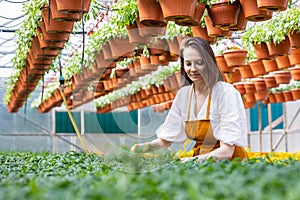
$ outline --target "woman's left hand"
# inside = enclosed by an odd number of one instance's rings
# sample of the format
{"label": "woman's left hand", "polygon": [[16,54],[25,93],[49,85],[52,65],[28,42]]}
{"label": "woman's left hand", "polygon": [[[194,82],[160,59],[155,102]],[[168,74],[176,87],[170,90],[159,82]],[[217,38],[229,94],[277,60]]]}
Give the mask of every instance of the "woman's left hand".
{"label": "woman's left hand", "polygon": [[205,155],[200,155],[192,157],[187,157],[179,159],[181,160],[181,163],[189,162],[189,161],[193,160],[197,162],[204,160],[206,160],[208,158],[208,154],[203,154]]}

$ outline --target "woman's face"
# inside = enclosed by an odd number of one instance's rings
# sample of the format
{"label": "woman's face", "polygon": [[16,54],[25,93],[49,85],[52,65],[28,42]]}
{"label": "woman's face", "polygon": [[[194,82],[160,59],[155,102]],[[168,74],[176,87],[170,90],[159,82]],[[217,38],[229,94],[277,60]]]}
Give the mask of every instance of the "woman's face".
{"label": "woman's face", "polygon": [[204,82],[203,77],[203,75],[205,67],[204,62],[200,53],[195,49],[191,47],[188,47],[183,50],[184,65],[184,69],[190,79],[195,83],[200,82],[198,83],[202,83]]}

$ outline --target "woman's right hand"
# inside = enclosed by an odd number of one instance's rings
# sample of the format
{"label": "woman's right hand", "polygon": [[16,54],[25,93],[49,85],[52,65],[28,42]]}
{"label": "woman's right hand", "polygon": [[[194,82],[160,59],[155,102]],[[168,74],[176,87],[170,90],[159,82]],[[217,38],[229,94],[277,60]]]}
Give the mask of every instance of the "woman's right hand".
{"label": "woman's right hand", "polygon": [[150,145],[147,141],[147,143],[137,144],[133,145],[130,150],[130,152],[139,153],[145,153],[150,151]]}

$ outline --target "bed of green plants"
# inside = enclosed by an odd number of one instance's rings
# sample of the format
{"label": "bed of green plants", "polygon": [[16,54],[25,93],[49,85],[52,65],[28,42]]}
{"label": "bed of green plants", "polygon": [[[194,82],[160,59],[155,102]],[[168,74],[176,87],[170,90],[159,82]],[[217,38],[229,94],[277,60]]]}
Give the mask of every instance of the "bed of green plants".
{"label": "bed of green plants", "polygon": [[32,199],[74,200],[79,199],[148,199],[168,199],[172,200],[195,199],[268,199],[287,199],[291,200],[300,198],[300,163],[293,158],[273,161],[260,158],[253,158],[241,161],[218,161],[210,160],[203,162],[195,162],[181,163],[168,152],[155,157],[146,157],[136,154],[124,153],[120,154],[100,156],[93,154],[87,154],[80,152],[70,152],[62,154],[23,152],[0,152],[0,199],[6,200],[15,199],[21,200]]}

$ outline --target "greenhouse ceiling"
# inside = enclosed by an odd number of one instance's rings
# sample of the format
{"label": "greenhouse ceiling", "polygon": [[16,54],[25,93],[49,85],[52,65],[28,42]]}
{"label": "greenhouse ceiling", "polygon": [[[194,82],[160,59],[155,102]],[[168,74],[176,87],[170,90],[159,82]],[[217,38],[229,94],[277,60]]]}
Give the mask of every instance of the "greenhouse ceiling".
{"label": "greenhouse ceiling", "polygon": [[[12,58],[14,57],[16,48],[16,37],[15,33],[21,26],[24,21],[24,14],[22,10],[23,3],[30,1],[28,0],[0,0],[0,77],[7,77],[11,74],[12,70]],[[99,2],[105,4],[111,4],[114,0],[96,0]]]}

